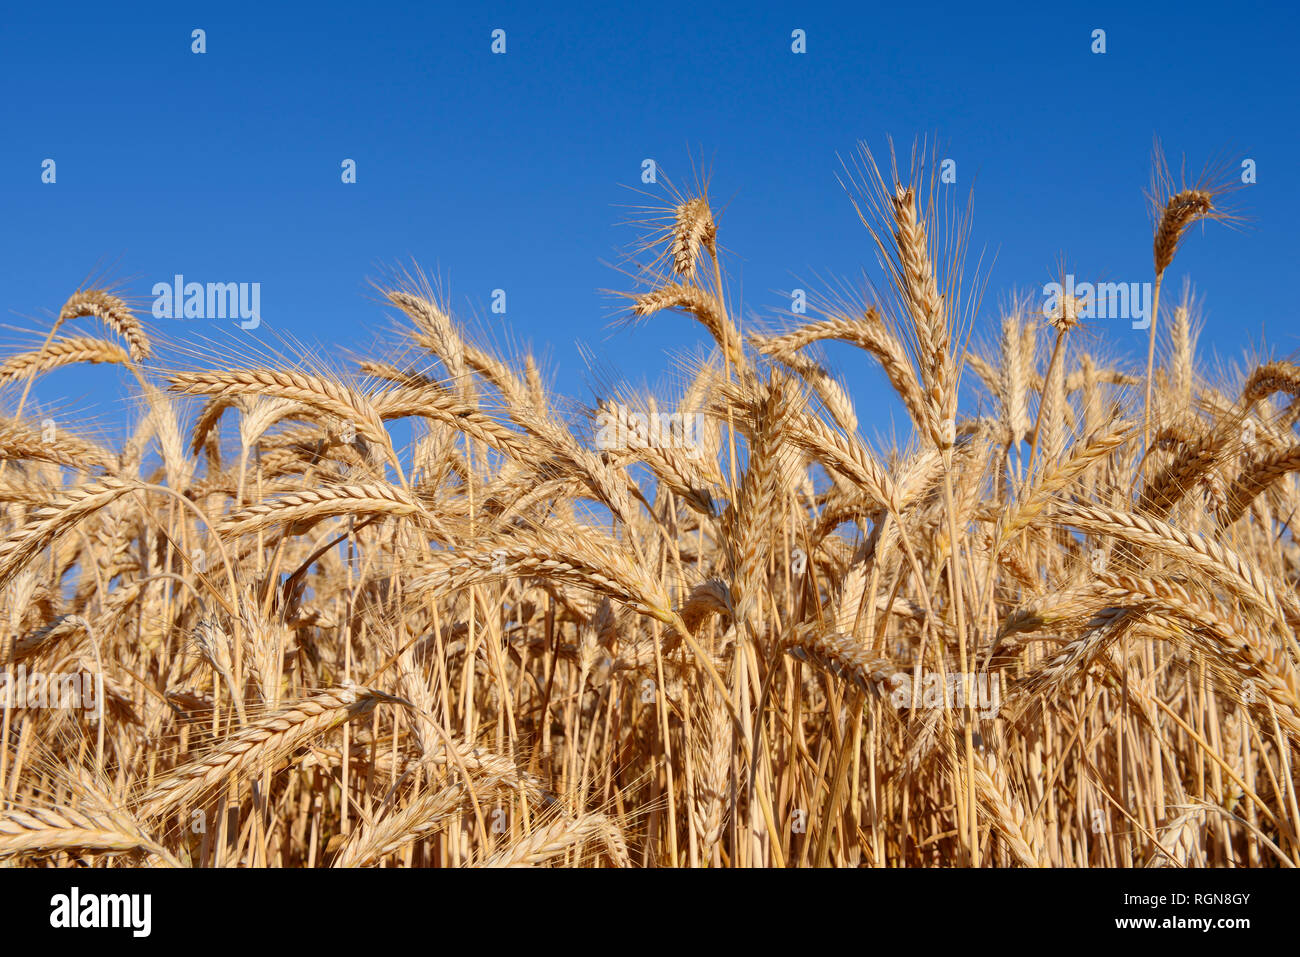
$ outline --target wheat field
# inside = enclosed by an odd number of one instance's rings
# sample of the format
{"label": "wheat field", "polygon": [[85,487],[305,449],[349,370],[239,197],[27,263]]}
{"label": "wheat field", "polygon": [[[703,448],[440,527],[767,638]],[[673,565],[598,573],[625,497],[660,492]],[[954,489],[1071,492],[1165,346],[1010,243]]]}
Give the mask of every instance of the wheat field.
{"label": "wheat field", "polygon": [[[1198,300],[1159,288],[1182,242],[1212,243],[1232,214],[1222,177],[1175,184],[1158,157],[1151,192],[1155,320],[1148,333],[1088,321],[1078,300],[990,307],[967,257],[968,216],[944,194],[925,155],[880,164],[864,146],[841,177],[877,253],[880,281],[863,296],[830,290],[800,311],[742,323],[720,243],[743,253],[745,236],[726,235],[706,190],[664,193],[647,211],[620,311],[631,322],[700,322],[713,349],[676,358],[677,395],[614,387],[592,407],[555,392],[531,354],[502,354],[475,341],[418,271],[380,287],[401,345],[336,369],[304,356],[166,362],[163,337],[111,288],[78,289],[36,340],[0,361],[0,666],[26,694],[6,703],[0,735],[0,862],[11,865],[105,866],[1276,867],[1300,863],[1294,764],[1300,739],[1299,554],[1289,525],[1300,504],[1300,366],[1252,359],[1236,374],[1197,361]],[[115,366],[139,411],[121,448],[35,411],[34,381],[81,362]],[[865,351],[909,420],[886,443],[827,364],[828,342]],[[1101,339],[1124,334],[1146,366],[1103,356]],[[65,676],[82,679],[80,700],[51,706]]]}

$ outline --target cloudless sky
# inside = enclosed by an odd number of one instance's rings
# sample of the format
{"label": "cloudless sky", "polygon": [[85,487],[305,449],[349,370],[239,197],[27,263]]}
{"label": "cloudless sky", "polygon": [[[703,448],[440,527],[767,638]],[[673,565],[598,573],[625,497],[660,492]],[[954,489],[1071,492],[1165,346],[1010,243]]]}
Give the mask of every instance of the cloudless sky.
{"label": "cloudless sky", "polygon": [[[368,281],[413,261],[440,279],[453,311],[497,343],[530,343],[564,391],[590,402],[589,376],[577,343],[586,342],[605,368],[653,385],[672,367],[666,352],[700,349],[705,336],[689,319],[669,314],[632,329],[610,327],[625,305],[603,290],[632,288],[613,266],[638,232],[628,226],[645,157],[684,186],[701,165],[710,169],[731,291],[748,321],[790,308],[787,290],[879,275],[872,246],[836,176],[860,139],[885,156],[891,135],[905,148],[920,135],[957,163],[959,201],[975,186],[971,263],[983,255],[985,292],[973,335],[988,338],[1011,291],[1039,291],[1063,261],[1080,279],[1150,280],[1151,226],[1146,199],[1153,135],[1195,170],[1220,152],[1256,160],[1259,181],[1232,197],[1251,222],[1237,232],[1212,223],[1189,237],[1165,281],[1173,292],[1191,275],[1208,318],[1200,350],[1233,359],[1265,340],[1275,356],[1295,351],[1300,157],[1295,5],[1072,3],[1038,5],[817,3],[321,4],[6,4],[0,29],[0,324],[0,344],[36,346],[33,334],[88,275],[106,268],[147,311],[152,285],[181,272],[189,281],[261,282],[263,327],[250,333],[224,322],[226,340],[294,338],[319,357],[366,349],[391,324]],[[43,380],[36,393],[42,408],[69,407],[104,424],[118,421],[125,384],[120,371],[80,370]],[[883,378],[865,359],[840,349],[832,357],[851,384],[866,431],[888,430],[893,410]],[[1146,334],[1112,319],[1090,327],[1091,347],[1109,354],[1144,354]],[[148,319],[175,339],[213,335],[213,322]],[[507,291],[507,316],[489,311],[494,288]],[[490,52],[493,29],[506,30],[507,54]],[[340,181],[344,158],[357,161],[357,184]],[[206,54],[191,53],[192,29],[206,30]],[[57,161],[57,183],[41,183],[43,159]],[[1091,53],[1093,29],[1106,30],[1106,54]],[[807,53],[791,52],[793,29],[806,31]]]}

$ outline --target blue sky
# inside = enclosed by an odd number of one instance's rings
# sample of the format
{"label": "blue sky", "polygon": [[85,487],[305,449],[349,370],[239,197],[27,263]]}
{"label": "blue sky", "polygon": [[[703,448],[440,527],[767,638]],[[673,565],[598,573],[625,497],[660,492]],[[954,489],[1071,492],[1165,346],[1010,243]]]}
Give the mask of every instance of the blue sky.
{"label": "blue sky", "polygon": [[[529,343],[548,363],[559,389],[590,400],[579,341],[633,382],[660,382],[672,352],[704,344],[702,332],[686,318],[667,315],[633,329],[610,328],[622,304],[603,290],[630,287],[612,266],[637,233],[626,225],[647,156],[681,184],[693,180],[692,162],[710,167],[730,283],[748,321],[789,307],[788,289],[878,273],[871,244],[835,175],[861,139],[878,152],[925,135],[956,163],[961,198],[974,185],[973,257],[983,252],[988,280],[974,336],[989,335],[1011,290],[1041,290],[1063,260],[1080,277],[1142,282],[1151,278],[1150,223],[1145,197],[1153,135],[1196,168],[1217,152],[1255,159],[1259,181],[1233,197],[1251,222],[1237,232],[1212,224],[1188,238],[1165,282],[1172,291],[1190,274],[1207,310],[1202,350],[1233,359],[1265,338],[1275,356],[1296,350],[1294,273],[1300,205],[1294,37],[1300,15],[1285,6],[1074,4],[995,9],[980,3],[877,9],[863,4],[572,4],[546,10],[532,3],[370,5],[322,3],[291,10],[264,5],[80,5],[5,11],[0,37],[4,143],[0,143],[0,323],[36,329],[89,274],[105,269],[146,305],[153,284],[181,272],[188,280],[261,282],[263,328],[247,334],[228,322],[221,336],[293,337],[319,356],[366,349],[389,322],[368,281],[412,260],[441,279],[454,311],[497,341]],[[125,384],[119,372],[80,371],[49,376],[36,390],[43,408],[71,409],[107,427],[119,419]],[[867,432],[886,430],[893,411],[883,379],[862,357],[837,349]],[[1092,346],[1107,353],[1142,353],[1146,335],[1113,320],[1091,328]],[[213,333],[212,323],[159,320],[163,331],[180,340]],[[494,288],[507,290],[506,317],[489,312]],[[34,345],[31,332],[3,331],[0,343]],[[343,159],[357,160],[357,184],[340,183]],[[507,54],[490,53],[492,29],[506,30]],[[206,29],[207,53],[190,53],[192,29]],[[806,30],[807,54],[791,53],[791,30]],[[41,183],[43,159],[56,159],[57,183]],[[1106,30],[1107,53],[1089,51],[1095,28]]]}

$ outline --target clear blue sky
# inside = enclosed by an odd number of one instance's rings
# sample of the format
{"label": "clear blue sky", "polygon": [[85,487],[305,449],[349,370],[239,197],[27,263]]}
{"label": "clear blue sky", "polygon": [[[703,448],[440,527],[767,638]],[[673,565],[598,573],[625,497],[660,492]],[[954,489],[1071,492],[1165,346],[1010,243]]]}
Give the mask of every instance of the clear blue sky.
{"label": "clear blue sky", "polygon": [[[693,323],[671,315],[631,330],[609,328],[620,304],[601,290],[629,285],[610,265],[635,234],[623,222],[646,156],[679,181],[690,181],[692,157],[713,168],[713,197],[729,204],[720,226],[728,273],[749,317],[789,307],[781,292],[821,277],[877,275],[870,243],[835,175],[860,138],[877,148],[927,134],[958,164],[958,189],[975,184],[974,252],[995,256],[975,334],[986,335],[1011,289],[1041,289],[1063,257],[1080,277],[1141,281],[1151,278],[1150,225],[1145,199],[1153,134],[1195,166],[1221,150],[1256,159],[1259,182],[1236,195],[1252,223],[1237,233],[1213,224],[1189,238],[1166,281],[1175,290],[1189,273],[1205,300],[1208,324],[1201,348],[1232,358],[1265,334],[1275,355],[1295,351],[1300,177],[1294,5],[1071,3],[1001,9],[989,4],[569,4],[319,4],[289,11],[273,5],[6,5],[0,39],[4,137],[0,145],[0,323],[31,329],[97,268],[107,267],[139,301],[178,272],[193,280],[261,282],[264,326],[251,336],[292,336],[326,352],[365,348],[387,321],[366,280],[412,259],[442,279],[457,314],[492,326],[491,289],[507,290],[510,334],[545,355],[561,389],[589,399],[579,340],[632,381],[658,381],[666,351],[704,342]],[[118,417],[120,374],[54,375],[37,392],[107,424]],[[866,362],[838,351],[868,431],[887,387]],[[1138,353],[1146,335],[1115,321],[1092,328],[1099,350]],[[207,333],[203,323],[161,322],[171,336]],[[358,183],[340,183],[342,159],[357,160]],[[507,54],[490,53],[492,29],[507,30]],[[1092,29],[1106,29],[1107,53],[1090,53]],[[206,29],[207,53],[190,53],[193,28]],[[41,183],[43,159],[57,160],[57,184]],[[794,28],[806,30],[807,54],[790,52]],[[32,342],[31,336],[5,330],[0,343]]]}

